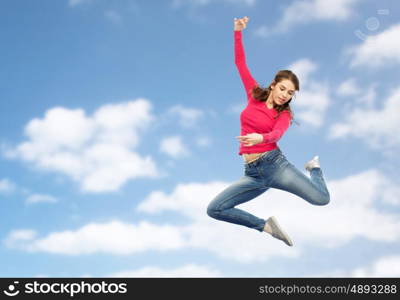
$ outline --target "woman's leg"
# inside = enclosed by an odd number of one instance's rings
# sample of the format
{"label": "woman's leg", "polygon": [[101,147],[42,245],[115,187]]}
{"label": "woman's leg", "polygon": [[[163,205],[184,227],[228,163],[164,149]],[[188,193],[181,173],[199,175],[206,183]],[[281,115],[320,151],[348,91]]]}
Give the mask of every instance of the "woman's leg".
{"label": "woman's leg", "polygon": [[330,200],[330,196],[324,180],[321,168],[314,168],[310,170],[310,179],[306,176],[294,166],[288,162],[285,167],[274,177],[271,183],[271,187],[283,190],[294,194],[302,198],[310,203],[314,205],[324,205],[328,204]]}
{"label": "woman's leg", "polygon": [[236,224],[241,225],[261,231],[263,231],[264,227],[266,221],[255,216],[241,209],[235,208],[235,206],[253,199],[269,189],[264,186],[260,182],[249,176],[245,176],[225,189],[212,200],[208,206],[207,213],[210,217],[220,220]]}

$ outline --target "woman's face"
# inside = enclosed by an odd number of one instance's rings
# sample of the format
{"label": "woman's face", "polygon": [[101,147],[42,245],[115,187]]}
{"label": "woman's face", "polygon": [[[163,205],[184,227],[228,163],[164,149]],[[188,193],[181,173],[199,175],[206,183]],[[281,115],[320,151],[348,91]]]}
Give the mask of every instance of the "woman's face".
{"label": "woman's face", "polygon": [[277,105],[282,105],[289,101],[294,95],[295,91],[295,87],[291,80],[285,79],[284,79],[279,82],[275,84],[271,85],[271,93],[272,101]]}

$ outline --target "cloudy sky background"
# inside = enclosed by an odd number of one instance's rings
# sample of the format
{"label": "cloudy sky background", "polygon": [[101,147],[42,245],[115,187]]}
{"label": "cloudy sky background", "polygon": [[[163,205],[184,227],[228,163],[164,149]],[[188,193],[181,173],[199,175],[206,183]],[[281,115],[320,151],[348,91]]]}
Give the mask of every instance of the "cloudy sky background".
{"label": "cloudy sky background", "polygon": [[[315,0],[273,1],[249,0],[173,0],[155,1],[133,0],[69,0],[13,1],[0,2],[2,46],[0,50],[1,71],[0,166],[0,276],[101,277],[241,277],[400,276],[400,181],[399,177],[400,123],[400,38],[399,3],[395,1],[351,0]],[[292,105],[299,125],[293,125],[279,143],[287,158],[300,169],[313,155],[319,155],[332,200],[328,206],[316,207],[286,192],[271,190],[240,207],[264,218],[275,215],[295,243],[291,248],[264,233],[212,219],[206,215],[206,207],[216,194],[243,175],[243,162],[238,153],[239,115],[246,102],[244,90],[233,61],[233,18],[247,16],[251,19],[243,35],[248,66],[259,84],[267,85],[278,70],[290,68],[300,77],[301,89]]]}

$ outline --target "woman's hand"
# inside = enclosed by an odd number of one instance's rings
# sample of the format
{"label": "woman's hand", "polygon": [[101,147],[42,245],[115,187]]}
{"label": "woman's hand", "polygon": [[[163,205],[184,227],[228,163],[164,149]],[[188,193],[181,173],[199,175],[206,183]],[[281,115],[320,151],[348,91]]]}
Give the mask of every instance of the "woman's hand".
{"label": "woman's hand", "polygon": [[247,23],[249,20],[249,19],[246,15],[245,17],[240,19],[234,18],[234,30],[237,31],[241,31],[246,28],[247,24]]}
{"label": "woman's hand", "polygon": [[255,133],[251,133],[244,136],[238,136],[237,139],[246,146],[252,146],[260,143],[263,142],[263,137],[261,134]]}

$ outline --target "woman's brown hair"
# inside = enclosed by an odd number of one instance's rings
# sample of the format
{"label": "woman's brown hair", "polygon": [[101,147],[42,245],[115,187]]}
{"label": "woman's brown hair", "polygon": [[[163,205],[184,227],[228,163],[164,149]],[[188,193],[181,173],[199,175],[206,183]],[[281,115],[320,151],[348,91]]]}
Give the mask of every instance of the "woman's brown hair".
{"label": "woman's brown hair", "polygon": [[[251,93],[254,99],[263,102],[267,101],[268,98],[271,91],[271,85],[276,84],[285,79],[289,80],[295,85],[295,90],[299,91],[300,87],[299,85],[299,81],[296,75],[292,71],[288,70],[281,70],[277,72],[273,81],[267,88],[263,88],[256,84],[252,90]],[[289,101],[282,105],[277,105],[273,102],[273,106],[278,112],[277,119],[281,112],[287,110],[290,114],[292,120],[294,116],[292,111],[290,105],[291,100],[292,102],[293,96]]]}

